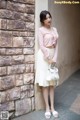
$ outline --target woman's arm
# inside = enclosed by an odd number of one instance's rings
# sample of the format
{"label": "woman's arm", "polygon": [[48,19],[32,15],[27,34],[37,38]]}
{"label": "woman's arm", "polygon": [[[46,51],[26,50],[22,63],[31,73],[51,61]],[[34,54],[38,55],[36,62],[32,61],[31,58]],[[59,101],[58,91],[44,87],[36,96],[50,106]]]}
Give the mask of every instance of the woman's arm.
{"label": "woman's arm", "polygon": [[54,60],[52,61],[56,63],[57,62],[58,52],[58,42],[57,42],[54,52],[54,56],[52,60]]}
{"label": "woman's arm", "polygon": [[48,59],[49,55],[49,53],[47,49],[44,45],[43,36],[42,31],[39,29],[38,37],[40,49],[41,49],[44,55],[44,58],[47,59]]}
{"label": "woman's arm", "polygon": [[54,28],[55,32],[56,45],[54,49],[55,49],[54,52],[53,60],[52,58],[49,62],[50,63],[56,63],[57,62],[58,52],[58,40],[57,40],[59,37],[59,35],[56,28]]}

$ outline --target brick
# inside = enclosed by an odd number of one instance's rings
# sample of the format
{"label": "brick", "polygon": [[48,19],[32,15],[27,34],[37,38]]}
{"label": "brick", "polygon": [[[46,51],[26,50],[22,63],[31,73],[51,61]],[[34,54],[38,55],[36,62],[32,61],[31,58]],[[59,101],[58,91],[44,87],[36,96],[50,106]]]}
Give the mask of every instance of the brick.
{"label": "brick", "polygon": [[34,37],[34,32],[28,32],[27,35],[29,37]]}
{"label": "brick", "polygon": [[20,32],[20,36],[23,37],[27,37],[28,33],[29,32],[27,32],[23,31],[25,32]]}
{"label": "brick", "polygon": [[18,20],[24,21],[27,22],[34,22],[34,15],[32,14],[21,13],[17,12],[13,12],[13,19]]}
{"label": "brick", "polygon": [[0,55],[2,55],[6,54],[6,49],[4,48],[0,48]]}
{"label": "brick", "polygon": [[11,56],[0,56],[0,66],[5,66],[12,65],[12,60]]}
{"label": "brick", "polygon": [[15,75],[16,80],[22,80],[23,78],[23,74],[19,74]]}
{"label": "brick", "polygon": [[28,98],[30,98],[34,96],[34,88],[32,83],[32,85],[28,84],[28,85],[21,86],[21,99],[26,98],[30,97]]}
{"label": "brick", "polygon": [[15,76],[16,80],[16,86],[22,86],[23,84],[23,75],[21,74],[19,74]]}
{"label": "brick", "polygon": [[35,2],[35,0],[14,0],[12,1],[17,2],[29,4],[34,4]]}
{"label": "brick", "polygon": [[27,91],[27,96],[30,98],[34,96],[34,89],[31,89]]}
{"label": "brick", "polygon": [[8,74],[12,74],[23,73],[25,72],[25,65],[23,64],[19,64],[21,65],[16,65],[8,66]]}
{"label": "brick", "polygon": [[34,49],[32,48],[24,48],[23,50],[23,54],[28,54],[26,55],[34,54]]}
{"label": "brick", "polygon": [[0,11],[0,18],[7,19],[13,19],[13,12],[10,11],[5,9],[6,10],[2,9]]}
{"label": "brick", "polygon": [[24,84],[28,84],[33,83],[34,79],[34,74],[32,73],[26,73],[28,74],[24,74]]}
{"label": "brick", "polygon": [[24,63],[24,55],[17,55],[12,57],[13,64],[19,64]]}
{"label": "brick", "polygon": [[1,9],[0,12],[0,18],[5,19],[16,20],[20,19],[18,20],[23,20],[29,22],[34,22],[34,15],[32,14],[22,13],[15,11],[17,12],[13,11],[13,12],[9,10],[7,10]]}
{"label": "brick", "polygon": [[22,47],[23,45],[23,37],[13,37],[13,47]]}
{"label": "brick", "polygon": [[34,22],[34,15],[24,13],[23,20],[27,22]]}
{"label": "brick", "polygon": [[31,111],[31,102],[30,98],[26,98],[26,99],[19,100],[15,102],[16,109],[15,114],[15,116],[17,116],[27,113]]}
{"label": "brick", "polygon": [[7,27],[7,20],[3,19],[0,19],[0,29],[6,29]]}
{"label": "brick", "polygon": [[9,111],[13,111],[15,109],[14,102],[15,101],[10,101],[12,102],[6,102],[0,105],[0,111],[7,111],[5,110]]}
{"label": "brick", "polygon": [[12,30],[25,30],[26,24],[26,22],[18,20],[7,20],[7,29]]}
{"label": "brick", "polygon": [[0,92],[0,103],[2,103],[6,102],[6,92]]}
{"label": "brick", "polygon": [[13,36],[16,37],[20,37],[20,32],[18,31],[12,31]]}
{"label": "brick", "polygon": [[15,11],[24,12],[25,12],[25,6],[26,8],[25,4],[15,3],[8,1],[7,4],[7,9]]}
{"label": "brick", "polygon": [[30,31],[31,32],[35,30],[35,28],[34,23],[32,23],[26,22],[26,26],[25,26],[27,31]]}
{"label": "brick", "polygon": [[0,47],[12,47],[12,38],[10,37],[4,37],[0,36]]}
{"label": "brick", "polygon": [[6,94],[7,94],[6,100],[8,101],[17,100],[20,98],[20,87],[15,87],[12,89],[8,90]]}
{"label": "brick", "polygon": [[30,85],[24,85],[22,86],[21,87],[21,92],[24,91],[29,90],[30,89]]}
{"label": "brick", "polygon": [[12,37],[12,31],[10,31],[0,30],[0,36],[5,37]]}
{"label": "brick", "polygon": [[7,71],[6,67],[0,67],[0,75],[6,75]]}
{"label": "brick", "polygon": [[34,4],[35,2],[35,0],[27,0],[27,3],[30,4]]}
{"label": "brick", "polygon": [[26,72],[29,73],[34,72],[34,65],[32,64],[26,64]]}
{"label": "brick", "polygon": [[27,91],[22,91],[21,94],[21,99],[23,99],[27,98]]}
{"label": "brick", "polygon": [[15,50],[15,54],[22,54],[23,50],[24,49],[18,48]]}
{"label": "brick", "polygon": [[26,13],[30,14],[34,14],[35,12],[35,10],[34,5],[26,5]]}
{"label": "brick", "polygon": [[33,91],[34,87],[34,84],[31,84],[30,86],[30,90],[31,88]]}
{"label": "brick", "polygon": [[34,55],[25,55],[25,63],[34,63]]}
{"label": "brick", "polygon": [[23,20],[24,16],[23,18],[23,13],[17,12],[18,11],[13,11],[13,19],[17,20],[20,19],[18,20]]}
{"label": "brick", "polygon": [[6,50],[6,54],[9,55],[15,54],[15,49],[10,48],[12,49],[9,48],[7,49]]}
{"label": "brick", "polygon": [[13,75],[11,76],[4,76],[0,78],[0,84],[1,82],[0,86],[0,90],[6,90],[11,88],[15,86],[15,79]]}
{"label": "brick", "polygon": [[0,9],[2,9],[6,8],[6,1],[0,0]]}
{"label": "brick", "polygon": [[32,97],[36,94],[34,94],[34,89],[32,90],[30,90],[29,95],[28,97]]}
{"label": "brick", "polygon": [[6,54],[9,55],[18,55],[22,54],[22,49],[20,48],[7,48],[6,50]]}
{"label": "brick", "polygon": [[23,37],[24,41],[24,47],[34,47],[34,37]]}

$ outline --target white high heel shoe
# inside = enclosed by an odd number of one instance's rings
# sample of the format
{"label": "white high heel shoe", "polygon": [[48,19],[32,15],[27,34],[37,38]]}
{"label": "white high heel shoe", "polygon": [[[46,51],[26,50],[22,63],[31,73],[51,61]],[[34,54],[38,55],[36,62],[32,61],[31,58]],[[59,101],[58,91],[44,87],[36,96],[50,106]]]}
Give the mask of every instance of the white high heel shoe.
{"label": "white high heel shoe", "polygon": [[51,115],[51,112],[45,112],[45,115],[46,119],[50,119]]}
{"label": "white high heel shoe", "polygon": [[59,116],[58,112],[54,110],[52,113],[55,118],[59,117]]}

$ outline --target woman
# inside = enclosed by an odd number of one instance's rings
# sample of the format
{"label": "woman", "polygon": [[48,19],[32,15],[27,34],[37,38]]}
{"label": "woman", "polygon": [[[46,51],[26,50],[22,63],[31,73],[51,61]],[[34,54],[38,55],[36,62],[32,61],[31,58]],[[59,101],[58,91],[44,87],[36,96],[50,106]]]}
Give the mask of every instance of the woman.
{"label": "woman", "polygon": [[[51,82],[46,81],[46,77],[49,64],[54,64],[54,66],[57,61],[58,47],[57,39],[58,41],[58,35],[57,30],[56,28],[51,26],[52,17],[49,11],[44,10],[44,12],[43,10],[40,14],[40,21],[42,25],[39,29],[38,37],[39,47],[40,48],[37,55],[37,60],[36,75],[35,83],[39,83],[37,84],[42,87],[43,98],[44,98],[46,109],[45,116],[46,118],[50,118],[51,116],[51,112],[54,117],[58,117],[58,113],[59,112],[55,111],[54,106],[54,88],[56,85],[56,81],[49,81]],[[51,106],[49,106],[48,98],[48,94],[50,97],[50,102]]]}

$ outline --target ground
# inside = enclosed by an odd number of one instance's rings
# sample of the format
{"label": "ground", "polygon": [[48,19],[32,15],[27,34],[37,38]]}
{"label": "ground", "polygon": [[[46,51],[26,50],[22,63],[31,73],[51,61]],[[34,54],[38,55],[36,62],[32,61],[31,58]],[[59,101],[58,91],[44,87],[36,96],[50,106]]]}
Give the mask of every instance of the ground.
{"label": "ground", "polygon": [[[56,120],[80,120],[80,70],[77,71],[71,76],[62,84],[55,89],[55,108],[59,113],[59,118],[55,119]],[[43,110],[39,111],[34,111],[28,114],[18,117],[12,120],[46,120],[44,115],[45,111]],[[51,116],[50,120],[54,120],[53,116]]]}

